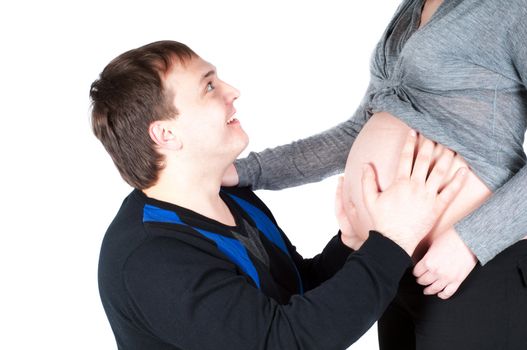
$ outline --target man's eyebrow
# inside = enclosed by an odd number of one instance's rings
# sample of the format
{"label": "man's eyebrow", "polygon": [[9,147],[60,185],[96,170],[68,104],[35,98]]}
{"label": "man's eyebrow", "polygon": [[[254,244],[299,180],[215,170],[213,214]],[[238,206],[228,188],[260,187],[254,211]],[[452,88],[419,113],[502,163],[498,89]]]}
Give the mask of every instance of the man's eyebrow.
{"label": "man's eyebrow", "polygon": [[216,74],[216,70],[215,69],[211,69],[211,70],[204,74],[201,79],[200,82],[204,82],[202,81],[213,75]]}

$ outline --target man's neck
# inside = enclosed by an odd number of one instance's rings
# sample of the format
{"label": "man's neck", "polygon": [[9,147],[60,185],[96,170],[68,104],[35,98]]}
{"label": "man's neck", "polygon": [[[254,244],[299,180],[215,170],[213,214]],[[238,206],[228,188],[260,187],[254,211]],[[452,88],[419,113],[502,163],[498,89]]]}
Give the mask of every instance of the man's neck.
{"label": "man's neck", "polygon": [[166,169],[162,173],[157,183],[153,186],[143,191],[148,197],[174,204],[188,209],[227,225],[233,226],[235,224],[234,219],[228,208],[219,195],[223,174],[220,170],[216,172],[204,169],[185,169],[179,168],[177,172]]}

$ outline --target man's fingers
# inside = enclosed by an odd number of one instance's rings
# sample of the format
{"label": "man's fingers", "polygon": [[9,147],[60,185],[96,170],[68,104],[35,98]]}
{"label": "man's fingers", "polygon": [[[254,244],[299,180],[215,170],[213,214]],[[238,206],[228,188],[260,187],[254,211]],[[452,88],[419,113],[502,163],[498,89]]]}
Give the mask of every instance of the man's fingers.
{"label": "man's fingers", "polygon": [[443,148],[442,152],[436,162],[426,182],[427,188],[433,193],[437,193],[445,178],[447,177],[455,155],[450,149]]}
{"label": "man's fingers", "polygon": [[371,165],[369,164],[363,164],[362,184],[362,188],[363,200],[366,207],[369,211],[379,194],[376,178],[376,175]]}
{"label": "man's fingers", "polygon": [[462,187],[464,181],[468,172],[468,168],[462,167],[456,173],[453,179],[446,186],[436,198],[436,205],[435,210],[436,208],[437,213],[442,213],[457,195]]}
{"label": "man's fingers", "polygon": [[350,199],[348,194],[344,193],[344,188],[343,183],[344,179],[341,175],[338,179],[338,181],[335,198],[335,207],[336,215],[338,216],[342,215],[347,217],[349,221],[356,213],[356,209],[353,203]]}
{"label": "man's fingers", "polygon": [[336,214],[337,216],[345,214],[345,212],[343,200],[343,178],[341,175],[338,180],[335,197],[335,208]]}
{"label": "man's fingers", "polygon": [[396,179],[409,179],[411,175],[415,149],[417,140],[417,134],[414,130],[410,130],[403,147],[401,152],[400,157],[399,163],[396,175]]}
{"label": "man's fingers", "polygon": [[343,178],[341,175],[338,179],[338,180],[335,197],[337,203],[342,203],[342,199],[343,183]]}
{"label": "man's fingers", "polygon": [[335,194],[335,211],[337,215],[338,216],[342,216],[349,217],[349,213],[347,211],[350,209],[349,206],[351,202],[347,200],[346,194],[344,192],[344,177],[340,176],[337,183],[337,190]]}
{"label": "man's fingers", "polygon": [[415,161],[411,176],[411,180],[417,181],[424,184],[426,180],[430,167],[432,159],[432,155],[434,151],[435,143],[427,139],[424,139],[423,143],[419,148]]}

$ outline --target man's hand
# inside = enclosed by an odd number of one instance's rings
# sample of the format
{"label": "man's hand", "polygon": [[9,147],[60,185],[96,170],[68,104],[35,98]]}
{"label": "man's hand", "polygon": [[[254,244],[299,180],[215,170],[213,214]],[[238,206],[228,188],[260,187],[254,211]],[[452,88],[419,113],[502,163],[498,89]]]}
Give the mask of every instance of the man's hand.
{"label": "man's hand", "polygon": [[[358,222],[357,212],[353,203],[348,199],[344,199],[351,197],[343,193],[343,178],[342,176],[338,178],[338,182],[335,199],[335,212],[341,233],[341,241],[351,249],[358,250],[362,245],[365,240],[356,234],[357,230],[352,226]],[[348,201],[345,206],[344,200]]]}
{"label": "man's hand", "polygon": [[[432,228],[437,220],[459,192],[467,171],[467,168],[460,168],[456,173],[453,179],[439,192],[440,187],[449,172],[454,153],[431,141],[426,139],[420,147],[414,162],[414,153],[417,142],[417,135],[412,129],[403,147],[394,181],[385,191],[380,192],[377,185],[375,172],[371,165],[365,165],[363,173],[363,201],[372,220],[373,229],[385,235],[403,248],[410,256],[419,242]],[[440,156],[430,170],[434,152],[440,147]]]}
{"label": "man's hand", "polygon": [[237,171],[234,165],[232,163],[226,171],[222,179],[222,186],[225,186],[230,187],[235,186],[239,184],[239,179]]}
{"label": "man's hand", "polygon": [[429,295],[437,294],[440,299],[448,299],[453,295],[475,266],[477,262],[477,258],[465,244],[458,235],[453,227],[437,237],[432,244],[425,255],[415,267],[413,273],[417,278],[417,282],[424,286],[428,286],[424,290],[424,294]]}

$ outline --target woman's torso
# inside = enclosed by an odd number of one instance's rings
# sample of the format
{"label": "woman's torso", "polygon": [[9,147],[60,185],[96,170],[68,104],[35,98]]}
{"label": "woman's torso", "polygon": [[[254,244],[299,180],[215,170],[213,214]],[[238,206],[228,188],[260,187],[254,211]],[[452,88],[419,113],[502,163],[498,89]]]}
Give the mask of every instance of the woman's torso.
{"label": "woman's torso", "polygon": [[[463,188],[424,241],[423,246],[478,207],[499,187],[514,175],[525,163],[523,148],[523,136],[527,127],[527,92],[514,63],[514,42],[507,42],[511,27],[521,15],[521,2],[515,0],[507,8],[502,1],[480,0],[453,0],[440,2],[432,1],[423,9],[424,0],[404,0],[372,56],[370,88],[363,103],[364,107],[354,118],[365,123],[349,153],[345,173],[345,189],[358,210],[359,222],[356,226],[360,235],[366,235],[371,223],[362,200],[361,181],[362,163],[369,162],[376,167],[380,189],[386,188],[392,181],[402,146],[410,126],[430,139],[458,152],[451,175],[460,167],[470,165],[470,171]],[[510,22],[503,22],[498,18],[509,18]]]}
{"label": "woman's torso", "polygon": [[[409,127],[391,114],[385,112],[374,114],[365,125],[354,142],[348,156],[345,171],[344,191],[349,194],[352,202],[356,207],[359,219],[355,226],[361,236],[365,238],[372,225],[362,199],[362,189],[361,185],[362,167],[363,163],[371,163],[375,168],[380,189],[384,190],[392,183],[397,167],[401,149],[407,136]],[[436,225],[424,241],[425,246],[437,235],[451,227],[458,221],[482,204],[493,192],[470,170],[462,189],[438,221]],[[468,166],[461,156],[456,155],[450,172],[446,178],[445,182],[451,179],[459,167]]]}
{"label": "woman's torso", "polygon": [[[527,128],[527,91],[522,76],[527,74],[520,69],[524,60],[521,49],[524,45],[515,43],[514,30],[522,11],[527,12],[522,6],[522,0],[513,0],[507,7],[502,0],[455,0],[443,1],[433,14],[422,8],[425,0],[404,0],[377,46],[372,57],[371,70],[371,85],[360,109],[352,118],[363,123],[374,113],[388,112],[427,137],[442,144],[463,156],[478,176],[492,190],[499,188],[525,165],[526,157],[523,148],[524,135]],[[436,0],[429,3],[437,5]]]}

